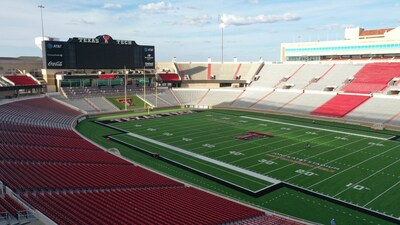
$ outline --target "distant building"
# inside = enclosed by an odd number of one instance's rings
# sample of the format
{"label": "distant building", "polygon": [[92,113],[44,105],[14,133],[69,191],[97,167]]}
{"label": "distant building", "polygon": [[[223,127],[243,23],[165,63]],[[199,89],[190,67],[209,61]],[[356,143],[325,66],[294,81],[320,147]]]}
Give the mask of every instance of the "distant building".
{"label": "distant building", "polygon": [[364,28],[356,27],[351,28],[346,28],[344,40],[330,41],[307,42],[289,43],[281,43],[281,61],[312,61],[335,60],[371,60],[400,61],[400,27],[374,30],[365,30]]}
{"label": "distant building", "polygon": [[22,56],[17,58],[11,57],[0,57],[0,74],[25,74],[29,73],[34,76],[41,76],[41,70],[43,67],[42,57],[36,57]]}

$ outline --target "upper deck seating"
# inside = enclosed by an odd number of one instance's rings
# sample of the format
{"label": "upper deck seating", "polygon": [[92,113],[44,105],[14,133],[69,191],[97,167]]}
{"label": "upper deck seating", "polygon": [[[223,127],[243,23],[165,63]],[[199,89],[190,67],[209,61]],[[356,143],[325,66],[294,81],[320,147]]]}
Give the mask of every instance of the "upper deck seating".
{"label": "upper deck seating", "polygon": [[29,76],[23,75],[9,75],[4,77],[11,81],[17,86],[26,86],[37,85],[41,85],[37,81],[33,79]]}
{"label": "upper deck seating", "polygon": [[272,88],[274,87],[287,78],[290,78],[296,71],[300,69],[302,65],[300,64],[265,64],[259,73],[259,78],[257,81],[253,81],[252,85],[250,86],[255,87]]}
{"label": "upper deck seating", "polygon": [[176,73],[158,73],[157,75],[164,81],[177,81],[181,80],[180,76]]}
{"label": "upper deck seating", "polygon": [[334,64],[334,65],[329,72],[322,76],[317,79],[305,88],[308,90],[312,90],[325,91],[329,90],[336,91],[340,89],[344,84],[347,79],[355,76],[355,74],[365,65],[363,64]]}
{"label": "upper deck seating", "polygon": [[400,63],[370,63],[372,64],[367,64],[357,73],[352,81],[347,85],[343,87],[343,91],[350,93],[362,93],[369,94],[369,93],[382,91],[388,87],[388,83],[395,77],[400,77]]}
{"label": "upper deck seating", "polygon": [[288,88],[284,85],[293,85],[294,90],[295,89],[302,89],[312,82],[313,79],[317,77],[321,77],[327,72],[328,72],[332,65],[328,64],[306,64],[300,68],[295,74],[285,81],[280,83],[277,87],[280,88]]}
{"label": "upper deck seating", "polygon": [[183,77],[187,75],[191,80],[208,80],[209,78],[209,64],[203,63],[176,63],[177,66],[179,70],[180,75]]}

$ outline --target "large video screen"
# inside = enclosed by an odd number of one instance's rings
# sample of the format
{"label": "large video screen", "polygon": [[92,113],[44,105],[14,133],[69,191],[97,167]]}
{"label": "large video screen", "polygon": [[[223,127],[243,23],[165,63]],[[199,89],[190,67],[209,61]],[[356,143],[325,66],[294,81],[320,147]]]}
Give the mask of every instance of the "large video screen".
{"label": "large video screen", "polygon": [[125,67],[128,68],[135,68],[134,64],[135,60],[140,60],[140,58],[134,56],[134,47],[132,46],[105,45],[94,44],[76,44],[76,60],[78,68],[87,69],[103,68],[106,69],[120,69]]}
{"label": "large video screen", "polygon": [[43,52],[45,60],[45,68],[50,69],[121,69],[125,68],[129,69],[150,68],[155,68],[155,51],[154,46],[145,46],[137,45],[134,41],[120,40],[115,40],[107,35],[102,35],[95,38],[70,38],[67,42],[53,41],[46,41],[43,46],[44,51]]}

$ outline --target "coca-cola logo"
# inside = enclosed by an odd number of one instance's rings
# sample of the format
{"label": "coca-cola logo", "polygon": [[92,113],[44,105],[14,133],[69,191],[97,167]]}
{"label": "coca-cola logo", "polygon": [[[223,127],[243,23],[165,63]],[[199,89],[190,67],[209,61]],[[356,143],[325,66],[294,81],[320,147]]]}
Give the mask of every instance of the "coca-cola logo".
{"label": "coca-cola logo", "polygon": [[63,61],[59,61],[53,62],[54,61],[49,61],[48,63],[48,67],[62,67],[63,65]]}

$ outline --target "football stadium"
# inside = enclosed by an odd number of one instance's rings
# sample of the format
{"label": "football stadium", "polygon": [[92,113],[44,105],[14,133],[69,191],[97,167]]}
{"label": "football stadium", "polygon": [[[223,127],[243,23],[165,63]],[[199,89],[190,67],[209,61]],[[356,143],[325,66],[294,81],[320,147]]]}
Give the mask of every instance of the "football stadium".
{"label": "football stadium", "polygon": [[400,44],[400,27],[373,29],[350,27],[344,30],[344,38],[330,41],[281,42],[279,62],[260,59],[256,61],[223,61],[208,59],[196,62],[180,61],[176,56],[169,61],[157,61],[157,42],[143,44],[131,39],[120,39],[115,35],[102,34],[94,37],[39,38],[42,57],[0,57],[0,224],[154,224],[289,225],[314,224],[379,225],[400,224]]}

